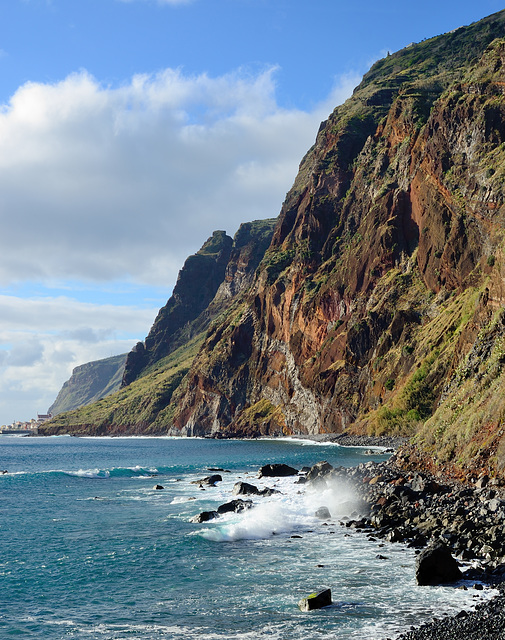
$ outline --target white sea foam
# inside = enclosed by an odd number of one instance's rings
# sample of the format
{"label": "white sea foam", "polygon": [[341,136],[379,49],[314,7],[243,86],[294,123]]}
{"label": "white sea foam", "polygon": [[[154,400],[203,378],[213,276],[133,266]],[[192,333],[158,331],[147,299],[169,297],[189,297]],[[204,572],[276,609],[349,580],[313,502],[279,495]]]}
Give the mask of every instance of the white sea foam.
{"label": "white sea foam", "polygon": [[179,504],[187,503],[188,502],[195,501],[197,497],[191,496],[178,496],[174,498],[173,499],[170,504],[174,505]]}
{"label": "white sea foam", "polygon": [[290,532],[307,524],[306,520],[307,516],[281,502],[266,502],[239,514],[230,522],[219,524],[215,527],[203,530],[201,534],[204,538],[218,542],[224,541],[251,540],[265,539],[278,534]]}
{"label": "white sea foam", "polygon": [[106,470],[94,469],[88,469],[86,470],[80,469],[77,471],[65,471],[66,475],[85,478],[97,478],[102,479],[110,477],[110,471]]}
{"label": "white sea foam", "polygon": [[[276,489],[281,492],[268,497],[238,496],[242,498],[253,499],[255,506],[249,510],[220,517],[196,533],[211,541],[220,542],[267,539],[275,535],[310,529],[323,523],[315,514],[320,507],[325,507],[329,510],[332,520],[350,515],[359,510],[360,503],[350,486],[339,480],[314,487],[310,485],[300,485],[296,483],[297,477],[290,476],[285,478],[245,478],[260,489],[267,487]],[[214,498],[216,505],[207,509],[217,508],[219,501],[230,501],[230,489],[240,476],[232,476],[218,486],[198,495],[198,499]],[[189,501],[188,495],[174,498],[171,504],[178,504]]]}
{"label": "white sea foam", "polygon": [[321,440],[311,439],[310,436],[306,438],[298,437],[292,437],[289,436],[285,437],[267,438],[269,437],[257,438],[260,440],[272,441],[274,442],[281,441],[291,443],[295,443],[304,446],[312,446],[335,447],[339,447],[343,446],[336,442],[325,442]]}

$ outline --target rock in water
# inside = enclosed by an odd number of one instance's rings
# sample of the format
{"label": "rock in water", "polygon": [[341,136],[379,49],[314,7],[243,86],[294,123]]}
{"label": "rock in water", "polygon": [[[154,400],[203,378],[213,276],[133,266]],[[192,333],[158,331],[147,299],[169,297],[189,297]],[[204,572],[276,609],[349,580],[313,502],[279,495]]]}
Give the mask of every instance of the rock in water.
{"label": "rock in water", "polygon": [[162,490],[165,488],[161,485],[158,484],[154,486],[154,490]]}
{"label": "rock in water", "polygon": [[259,489],[254,485],[244,482],[237,482],[234,486],[232,492],[233,495],[251,495],[266,496],[270,496],[274,494],[280,493],[278,490],[270,488]]}
{"label": "rock in water", "polygon": [[323,507],[318,508],[314,515],[318,518],[322,520],[330,520],[331,518],[331,514],[329,510],[326,506],[321,506]]}
{"label": "rock in water", "polygon": [[247,509],[252,508],[253,504],[252,500],[246,500],[236,499],[219,506],[217,510],[219,514],[231,512],[240,513]]}
{"label": "rock in water", "polygon": [[222,481],[222,476],[218,474],[216,474],[194,481],[192,481],[191,484],[195,484],[201,487],[203,486],[207,486],[211,487],[216,485],[216,483]]}
{"label": "rock in water", "polygon": [[192,517],[190,520],[191,523],[201,523],[209,521],[219,517],[219,513],[216,511],[206,511]]}
{"label": "rock in water", "polygon": [[273,464],[268,464],[261,467],[258,474],[258,478],[265,477],[284,477],[298,474],[298,470],[295,469],[285,464],[281,463],[277,463]]}
{"label": "rock in water", "polygon": [[238,481],[234,486],[232,490],[232,495],[258,495],[259,491],[258,487],[249,483]]}
{"label": "rock in water", "polygon": [[462,574],[455,559],[452,556],[448,547],[441,543],[435,543],[424,550],[420,553],[416,561],[416,580],[419,585],[435,585],[456,582],[462,578]]}
{"label": "rock in water", "polygon": [[298,605],[301,611],[308,611],[328,606],[332,604],[331,595],[331,589],[326,589],[318,592],[315,592],[304,598],[299,601]]}

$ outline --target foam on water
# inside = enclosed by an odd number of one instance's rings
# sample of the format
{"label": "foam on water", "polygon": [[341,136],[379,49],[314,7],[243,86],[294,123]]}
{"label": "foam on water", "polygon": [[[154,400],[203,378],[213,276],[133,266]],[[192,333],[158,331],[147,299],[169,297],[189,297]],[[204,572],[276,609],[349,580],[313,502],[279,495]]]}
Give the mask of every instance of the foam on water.
{"label": "foam on water", "polygon": [[94,469],[88,469],[86,470],[80,469],[77,471],[64,471],[64,473],[70,476],[78,477],[83,478],[99,478],[101,479],[110,477],[110,471],[106,470]]}

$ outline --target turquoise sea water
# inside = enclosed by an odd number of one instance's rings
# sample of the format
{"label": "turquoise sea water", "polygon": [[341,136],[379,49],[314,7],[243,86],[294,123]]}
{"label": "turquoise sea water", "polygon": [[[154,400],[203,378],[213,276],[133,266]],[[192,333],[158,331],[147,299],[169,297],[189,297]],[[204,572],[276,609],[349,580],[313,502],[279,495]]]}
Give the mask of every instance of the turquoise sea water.
{"label": "turquoise sea water", "polygon": [[[351,497],[338,485],[321,496],[295,483],[296,478],[256,479],[257,468],[269,462],[284,462],[298,468],[324,459],[335,465],[353,466],[371,460],[364,450],[286,440],[231,441],[161,438],[19,438],[2,436],[0,440],[0,468],[9,472],[0,476],[1,505],[0,534],[0,638],[104,640],[213,639],[370,639],[392,637],[412,624],[471,605],[481,592],[415,586],[414,574],[415,553],[401,545],[368,540],[366,536],[337,524],[352,508]],[[231,490],[237,480],[278,488],[282,493],[268,498],[255,498],[255,509],[239,514],[230,514],[210,523],[191,524],[190,517],[232,499]],[[314,590],[331,587],[334,606],[305,614],[297,608],[297,601]],[[224,468],[222,483],[203,491],[191,482],[210,474],[208,468]],[[336,518],[327,525],[313,517],[316,508],[327,505]],[[385,459],[379,453],[371,459]],[[165,490],[153,489],[159,483]]]}

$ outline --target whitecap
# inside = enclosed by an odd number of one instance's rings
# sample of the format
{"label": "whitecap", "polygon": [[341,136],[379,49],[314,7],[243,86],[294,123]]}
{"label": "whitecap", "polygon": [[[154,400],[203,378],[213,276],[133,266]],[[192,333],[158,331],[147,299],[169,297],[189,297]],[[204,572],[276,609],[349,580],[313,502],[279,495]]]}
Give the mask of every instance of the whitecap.
{"label": "whitecap", "polygon": [[108,470],[90,469],[86,470],[80,469],[77,471],[66,471],[64,472],[66,475],[85,478],[97,478],[102,479],[110,477],[110,473]]}

